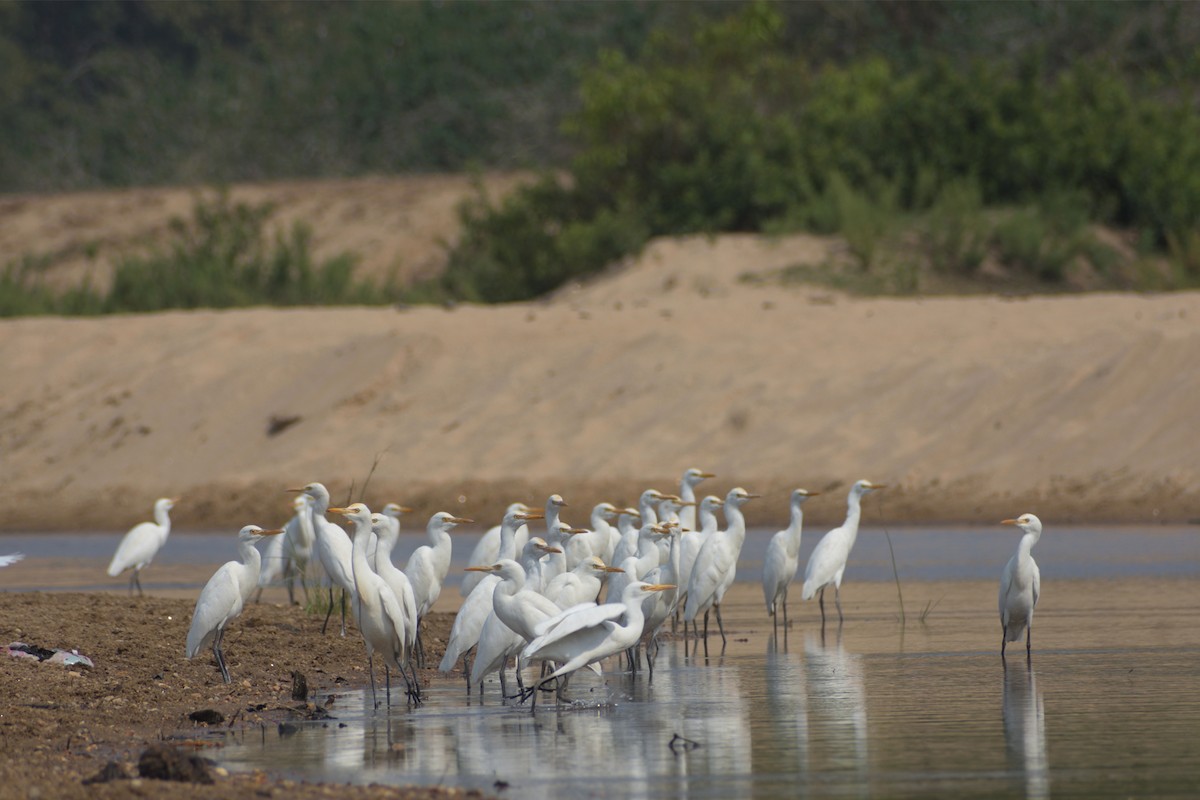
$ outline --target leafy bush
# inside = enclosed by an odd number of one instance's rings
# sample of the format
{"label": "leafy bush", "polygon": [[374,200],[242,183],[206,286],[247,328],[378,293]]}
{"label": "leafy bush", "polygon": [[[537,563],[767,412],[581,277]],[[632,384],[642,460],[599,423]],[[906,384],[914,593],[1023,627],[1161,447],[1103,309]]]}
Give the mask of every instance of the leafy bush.
{"label": "leafy bush", "polygon": [[[703,232],[803,229],[843,234],[862,270],[873,269],[880,247],[910,214],[925,214],[924,244],[935,269],[970,276],[993,249],[1008,267],[1061,283],[1071,260],[1086,249],[1103,261],[1103,251],[1079,232],[1087,220],[1144,230],[1160,247],[1171,241],[1186,274],[1198,279],[1187,236],[1200,226],[1200,112],[1167,92],[1136,91],[1129,80],[1104,62],[1085,60],[1053,73],[1036,54],[1016,64],[925,58],[901,70],[879,57],[815,69],[787,50],[783,19],[773,5],[753,4],[725,20],[652,36],[636,60],[608,51],[581,79],[581,108],[565,124],[579,148],[567,181],[519,192],[497,207],[478,202],[464,216],[468,233],[453,257],[456,278],[446,291],[471,299],[502,300],[532,296],[613,260],[621,247],[637,248],[649,236]],[[985,208],[1023,208],[993,231],[981,218]]]}
{"label": "leafy bush", "polygon": [[8,265],[0,276],[0,316],[43,314],[86,314],[153,311],[174,308],[220,308],[256,305],[320,305],[387,302],[397,290],[353,279],[354,255],[342,254],[316,264],[312,258],[310,229],[300,223],[272,237],[265,230],[271,206],[233,203],[223,191],[210,200],[197,199],[191,219],[174,218],[170,224],[171,238],[164,247],[149,256],[128,258],[116,264],[112,286],[107,295],[97,292],[87,283],[62,293],[51,292],[35,279],[45,266],[30,258]]}

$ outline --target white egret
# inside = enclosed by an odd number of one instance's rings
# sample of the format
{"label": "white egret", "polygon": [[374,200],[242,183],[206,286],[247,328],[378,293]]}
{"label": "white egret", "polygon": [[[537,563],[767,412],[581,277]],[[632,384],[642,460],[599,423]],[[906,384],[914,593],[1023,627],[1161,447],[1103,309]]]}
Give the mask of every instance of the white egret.
{"label": "white egret", "polygon": [[308,573],[308,568],[314,554],[315,536],[310,496],[301,492],[294,498],[293,505],[296,512],[284,527],[284,534],[282,538],[285,561],[285,579],[290,604],[295,602],[294,584],[298,579],[307,600],[308,590],[305,580]]}
{"label": "white egret", "polygon": [[226,625],[241,613],[246,602],[257,587],[261,558],[255,545],[261,538],[282,533],[282,529],[265,530],[254,524],[242,528],[238,535],[238,549],[241,559],[224,563],[213,575],[202,589],[195,607],[186,642],[186,658],[191,659],[210,643],[224,682],[229,684],[231,680],[221,647]]}
{"label": "white egret", "polygon": [[686,588],[692,574],[697,556],[705,541],[718,530],[719,524],[716,513],[724,504],[723,500],[710,494],[702,500],[698,509],[697,518],[699,529],[680,540],[680,589],[677,606],[677,610],[686,606]]}
{"label": "white egret", "polygon": [[142,522],[130,529],[122,539],[107,570],[109,577],[115,577],[131,567],[133,571],[130,586],[131,595],[136,584],[139,596],[144,594],[139,577],[140,570],[151,563],[157,552],[165,543],[170,532],[171,524],[169,512],[179,498],[159,498],[154,505],[154,522]]}
{"label": "white egret", "polygon": [[[645,616],[644,629],[641,640],[646,646],[647,660],[652,678],[653,666],[658,652],[657,633],[662,624],[673,614],[678,604],[680,593],[677,586],[681,584],[680,561],[681,541],[693,533],[676,525],[670,525],[667,530],[669,540],[668,561],[652,569],[642,577],[645,582],[657,585],[671,585],[675,588],[650,595],[644,601],[643,611]],[[636,652],[631,663],[636,667]]]}
{"label": "white egret", "polygon": [[617,524],[620,529],[620,540],[612,553],[612,564],[624,564],[626,559],[638,552],[638,538],[641,534],[641,528],[659,523],[659,515],[654,506],[666,496],[656,489],[646,489],[637,500],[637,512],[631,517],[628,508],[617,518]]}
{"label": "white egret", "polygon": [[604,581],[609,573],[623,572],[619,568],[607,566],[599,556],[589,556],[578,564],[573,570],[558,576],[543,588],[543,594],[562,609],[583,603],[596,602]]}
{"label": "white egret", "polygon": [[[352,575],[354,583],[353,606],[355,617],[367,650],[373,705],[377,708],[375,680],[373,669],[373,655],[378,652],[387,667],[396,669],[408,685],[408,698],[415,703],[420,702],[419,685],[414,681],[410,681],[405,669],[409,664],[409,651],[406,646],[409,637],[405,629],[405,617],[400,601],[385,580],[372,570],[368,560],[372,526],[370,510],[363,503],[356,503],[344,508],[328,508],[329,513],[342,514],[355,525],[352,535]],[[390,704],[390,686],[388,700]]]}
{"label": "white egret", "polygon": [[1002,524],[1016,526],[1024,532],[1016,552],[1006,565],[1001,575],[998,602],[1003,631],[1001,653],[1003,660],[1007,642],[1019,640],[1023,631],[1026,635],[1027,658],[1031,658],[1031,634],[1033,614],[1040,594],[1040,571],[1031,554],[1032,547],[1039,541],[1043,528],[1040,519],[1032,514],[1024,514],[1018,518],[1002,520]]}
{"label": "white egret", "polygon": [[706,472],[696,468],[689,468],[683,474],[681,479],[679,497],[685,504],[681,509],[679,513],[680,522],[685,529],[693,531],[698,530],[697,517],[697,506],[696,487],[706,479],[716,477],[713,473]]}
{"label": "white egret", "polygon": [[[643,631],[644,621],[642,602],[648,594],[675,588],[669,585],[654,585],[639,581],[626,586],[620,602],[573,607],[543,623],[536,629],[539,635],[524,648],[521,658],[526,661],[551,661],[562,665],[533,685],[531,711],[536,711],[537,693],[544,684],[612,655],[623,652],[637,643]],[[565,685],[559,685],[560,700]]]}
{"label": "white egret", "polygon": [[[493,594],[493,612],[484,623],[471,673],[471,683],[482,683],[485,676],[499,669],[501,676],[501,691],[506,694],[503,670],[509,655],[517,652],[536,636],[534,626],[560,613],[562,609],[538,592],[526,588],[527,577],[537,569],[536,564],[521,565],[509,558],[488,567],[468,567],[469,570],[494,572],[500,579]],[[526,546],[539,549],[544,556],[558,549],[532,538]]]}
{"label": "white egret", "polygon": [[417,607],[418,624],[417,635],[417,662],[424,667],[423,647],[420,635],[420,623],[440,595],[452,558],[452,541],[449,532],[459,524],[469,524],[474,520],[458,517],[445,511],[432,514],[426,529],[430,544],[417,547],[407,561],[404,571],[412,586]]}
{"label": "white egret", "polygon": [[[546,528],[546,541],[552,545],[557,545],[564,541],[568,534],[563,534],[563,522],[560,517],[561,508],[569,507],[567,503],[559,494],[551,494],[546,503],[544,517]],[[567,570],[565,552],[561,557],[548,559],[542,566],[542,586],[558,575]]]}
{"label": "white egret", "polygon": [[355,590],[352,561],[352,545],[341,528],[324,517],[330,505],[330,496],[326,487],[318,482],[312,482],[299,489],[291,489],[287,491],[303,493],[310,498],[310,509],[317,556],[329,579],[329,605],[322,629],[324,635],[333,609],[333,586],[338,586],[343,592],[341,599],[341,635],[345,636],[345,619],[346,593],[353,595]]}
{"label": "white egret", "polygon": [[724,506],[727,527],[710,535],[698,554],[687,587],[687,599],[684,614],[684,623],[692,622],[694,630],[696,617],[702,610],[705,615],[705,627],[704,636],[707,648],[707,625],[710,608],[715,613],[724,646],[726,642],[720,610],[720,605],[725,593],[736,577],[736,567],[746,535],[746,523],[741,508],[744,504],[759,496],[736,486],[726,496]]}
{"label": "white egret", "polygon": [[284,550],[283,544],[286,533],[286,526],[283,530],[285,535],[270,538],[261,552],[261,564],[257,580],[257,592],[255,598],[256,603],[260,602],[263,590],[268,586],[283,578],[286,570]]}
{"label": "white egret", "polygon": [[20,561],[25,557],[22,553],[13,553],[1,556],[0,557],[0,567],[5,567]]}
{"label": "white egret", "polygon": [[[468,557],[467,563],[473,565],[483,565],[495,563],[500,557],[500,543],[501,525],[496,525],[489,529],[480,539]],[[465,575],[460,586],[460,594],[465,598],[469,596],[474,588],[485,575],[481,573],[473,572]],[[523,523],[517,529],[514,536],[515,553],[521,552],[528,540],[529,534],[527,525]],[[526,504],[518,502],[508,506],[506,513],[528,513],[532,510]]]}
{"label": "white egret", "polygon": [[825,621],[823,596],[826,586],[833,584],[835,591],[835,602],[839,616],[839,625],[844,621],[840,602],[840,586],[848,558],[857,536],[861,514],[861,498],[870,491],[886,488],[884,484],[875,484],[867,480],[859,480],[849,489],[847,517],[842,525],[826,533],[813,550],[806,565],[805,579],[802,589],[802,600],[809,600],[818,594],[823,628]]}
{"label": "white egret", "polygon": [[[440,672],[450,672],[461,657],[478,643],[484,622],[492,610],[492,595],[500,578],[489,574],[480,581],[461,606],[453,623],[444,657],[438,668]],[[502,522],[500,544],[500,557],[512,559],[516,556],[515,541],[516,530],[530,520],[543,518],[541,512],[521,512],[514,506],[509,507]],[[468,691],[470,668],[465,668],[468,679]]]}
{"label": "white egret", "polygon": [[417,630],[417,607],[412,586],[404,572],[394,565],[391,555],[398,540],[400,526],[398,514],[409,509],[390,503],[387,506],[394,506],[390,515],[386,506],[384,513],[376,513],[371,516],[372,529],[377,538],[377,547],[373,566],[376,572],[389,586],[399,601],[405,618],[406,648],[410,654],[416,646]]}
{"label": "white egret", "polygon": [[[614,574],[610,577],[606,593],[606,602],[622,603],[624,587],[630,582],[636,581],[660,565],[659,541],[665,539],[671,530],[669,526],[656,523],[643,524],[639,531],[637,540],[638,550],[628,556],[619,564],[623,572]],[[632,571],[626,565],[632,563]]]}
{"label": "white egret", "polygon": [[808,498],[821,494],[798,488],[792,491],[790,498],[790,521],[788,527],[776,533],[770,541],[766,553],[762,580],[767,612],[774,620],[775,633],[778,633],[778,611],[781,606],[785,630],[788,624],[786,603],[788,590],[798,570],[803,520],[803,504]]}
{"label": "white egret", "polygon": [[608,555],[612,540],[610,520],[615,519],[618,510],[611,503],[602,502],[593,507],[590,517],[591,528],[569,538],[566,544],[567,568],[573,570],[581,562],[591,556],[599,556],[603,561]]}

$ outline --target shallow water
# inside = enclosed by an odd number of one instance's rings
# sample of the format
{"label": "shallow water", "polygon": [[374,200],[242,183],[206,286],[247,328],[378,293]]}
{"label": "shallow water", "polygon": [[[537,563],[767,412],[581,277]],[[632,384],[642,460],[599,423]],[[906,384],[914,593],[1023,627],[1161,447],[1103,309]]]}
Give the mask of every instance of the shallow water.
{"label": "shallow water", "polygon": [[[846,580],[888,581],[893,578],[889,536],[900,577],[905,580],[947,580],[994,579],[1013,552],[1019,538],[1011,528],[998,526],[985,528],[950,526],[862,527],[846,573]],[[1055,526],[1048,529],[1034,552],[1044,574],[1063,578],[1200,575],[1200,525],[1156,525],[1152,526]],[[70,558],[82,568],[87,563],[92,572],[81,571],[78,580],[45,584],[22,581],[19,571],[0,572],[0,589],[36,590],[69,588],[86,591],[124,588],[129,578],[109,579],[103,571],[121,539],[121,533],[14,533],[0,535],[0,553],[23,552],[29,560],[53,559],[56,564]],[[201,587],[211,570],[189,581],[156,575],[156,565],[199,565],[215,567],[236,555],[232,533],[176,531],[141,578],[147,591]],[[760,528],[749,531],[738,566],[738,581],[755,581],[761,573],[762,561],[773,530]],[[454,534],[454,558],[447,586],[458,586],[468,556],[481,535],[478,530]],[[427,540],[423,531],[403,532],[395,552],[402,558]],[[813,531],[802,538],[801,559],[802,565],[824,531]],[[98,570],[90,565],[96,561],[104,562]]]}
{"label": "shallow water", "polygon": [[339,695],[330,711],[339,719],[290,729],[229,732],[217,758],[232,770],[267,768],[314,780],[473,787],[521,798],[600,797],[1063,797],[1193,796],[1200,785],[1200,631],[1195,630],[1194,597],[1179,604],[1105,610],[1095,584],[1077,597],[1093,610],[1063,610],[1040,626],[1031,667],[1015,646],[1005,667],[994,648],[991,608],[951,614],[902,628],[885,601],[860,602],[839,637],[831,624],[824,639],[808,604],[779,647],[748,586],[724,615],[730,641],[724,653],[686,658],[681,640],[665,643],[652,681],[607,670],[602,678],[580,672],[568,690],[576,705],[557,705],[545,694],[534,716],[526,706],[502,705],[495,682],[469,698],[460,678],[437,679],[427,691],[424,706],[367,712],[361,691]]}
{"label": "shallow water", "polygon": [[[1200,781],[1200,638],[1196,602],[1200,594],[1200,528],[1193,526],[1109,527],[1052,527],[1035,550],[1044,578],[1031,670],[1015,645],[1006,670],[999,659],[994,582],[1018,541],[1010,528],[890,528],[908,614],[901,624],[885,529],[864,527],[849,565],[841,598],[848,617],[840,637],[832,626],[823,640],[815,606],[793,600],[790,634],[777,648],[756,583],[770,530],[751,531],[739,565],[739,579],[723,607],[729,646],[709,658],[685,656],[682,641],[665,642],[652,683],[643,672],[633,681],[608,662],[603,678],[581,672],[569,691],[579,705],[558,706],[546,695],[537,710],[500,703],[495,682],[468,698],[460,677],[435,678],[420,709],[366,710],[364,692],[339,692],[331,709],[337,720],[286,727],[225,731],[215,757],[232,770],[264,768],[311,780],[454,785],[519,797],[985,797],[1051,797],[1196,796]],[[4,589],[124,589],[126,580],[102,574],[119,534],[30,534],[0,536],[0,552],[25,551],[28,559],[0,573]],[[232,536],[176,532],[142,580],[147,589],[197,590],[214,565],[233,556]],[[479,535],[456,535],[454,580]],[[401,554],[423,541],[423,533],[406,534]],[[819,537],[808,535],[802,549],[802,562]],[[454,607],[458,592],[443,593]]]}

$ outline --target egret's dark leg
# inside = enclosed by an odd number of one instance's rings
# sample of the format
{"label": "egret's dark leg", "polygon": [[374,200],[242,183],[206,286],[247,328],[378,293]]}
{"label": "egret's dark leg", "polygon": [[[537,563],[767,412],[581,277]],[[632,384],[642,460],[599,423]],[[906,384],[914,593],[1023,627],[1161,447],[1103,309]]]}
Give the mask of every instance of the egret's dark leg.
{"label": "egret's dark leg", "polygon": [[369,672],[372,695],[372,702],[373,710],[377,709],[378,706],[376,696],[376,685],[373,667],[373,655],[369,652],[368,657]]}
{"label": "egret's dark leg", "polygon": [[385,662],[385,698],[386,706],[390,709],[390,668]]}
{"label": "egret's dark leg", "polygon": [[1005,658],[1005,653],[1007,641],[1007,626],[1002,624],[1002,633],[1001,654],[1002,662]]}
{"label": "egret's dark leg", "polygon": [[223,678],[224,683],[228,684],[232,682],[221,648],[224,633],[223,628],[218,630],[213,642],[213,651]]}
{"label": "egret's dark leg", "polygon": [[772,615],[773,625],[773,632],[776,638],[778,637],[778,621],[779,613],[777,608]]}
{"label": "egret's dark leg", "polygon": [[323,623],[321,631],[323,636],[326,632],[328,623],[331,617],[333,608],[333,593],[332,582],[328,589],[328,602],[327,613]]}
{"label": "egret's dark leg", "polygon": [[786,636],[786,630],[788,626],[787,609],[786,602],[786,592],[782,600],[783,611],[783,616],[784,622],[785,634]]}
{"label": "egret's dark leg", "polygon": [[341,636],[346,636],[346,610],[347,600],[346,596],[347,594],[345,589],[342,589],[341,596]]}
{"label": "egret's dark leg", "polygon": [[720,610],[720,603],[713,605],[713,607],[721,636],[723,649],[727,643],[726,636],[723,629],[723,623]]}
{"label": "egret's dark leg", "polygon": [[819,591],[818,596],[821,618],[822,630],[824,630],[826,618],[825,615],[824,602],[823,602],[825,590],[823,586]]}
{"label": "egret's dark leg", "polygon": [[1031,621],[1027,625],[1027,661],[1031,660],[1031,634],[1032,626]]}
{"label": "egret's dark leg", "polygon": [[139,578],[140,569],[134,567],[130,585],[130,593],[132,596],[134,587],[136,586],[139,596],[144,596],[144,592]]}
{"label": "egret's dark leg", "polygon": [[843,622],[843,616],[842,609],[840,603],[840,588],[835,583],[835,603],[838,611],[839,617],[839,627]]}

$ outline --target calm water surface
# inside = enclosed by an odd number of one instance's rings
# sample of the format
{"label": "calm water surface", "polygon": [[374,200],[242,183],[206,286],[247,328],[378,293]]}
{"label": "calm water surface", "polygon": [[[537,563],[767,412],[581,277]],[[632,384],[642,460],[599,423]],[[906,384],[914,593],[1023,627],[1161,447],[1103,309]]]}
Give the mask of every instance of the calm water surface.
{"label": "calm water surface", "polygon": [[[995,592],[920,582],[996,578],[1018,539],[1007,529],[891,528],[898,570],[912,594],[951,592],[927,623],[914,620],[921,602],[902,627],[889,594],[892,571],[887,539],[880,528],[864,528],[846,573],[847,626],[822,637],[811,604],[795,610],[788,639],[776,643],[753,585],[724,608],[730,642],[723,655],[687,658],[680,640],[665,643],[652,682],[608,670],[602,677],[581,672],[572,683],[570,707],[543,701],[537,714],[500,702],[494,682],[469,698],[459,677],[435,679],[421,708],[367,711],[363,692],[338,693],[328,722],[226,731],[215,757],[232,770],[267,769],[311,780],[471,787],[519,798],[602,797],[1200,797],[1200,581],[1200,528],[1182,527],[1051,527],[1035,550],[1043,575],[1045,601],[1031,668],[1018,647],[1005,670],[996,654]],[[0,553],[23,549],[30,561],[70,556],[107,561],[119,535],[0,536]],[[232,538],[175,533],[158,561],[217,564],[232,556]],[[739,567],[739,580],[757,581],[769,531],[751,532]],[[455,536],[456,567],[462,563],[478,535]],[[124,588],[124,580],[98,575],[90,588]],[[411,550],[424,536],[410,533],[399,552]],[[1163,578],[1174,582],[1171,593],[1155,592]],[[819,537],[806,535],[802,560]],[[154,587],[151,568],[142,582]]]}
{"label": "calm water surface", "polygon": [[363,693],[349,693],[335,701],[336,722],[305,724],[295,731],[260,730],[229,733],[218,758],[232,769],[269,768],[315,780],[456,785],[490,790],[507,783],[506,796],[526,798],[591,797],[1053,797],[1196,796],[1200,780],[1200,647],[1137,647],[1085,652],[1037,651],[1031,668],[1018,656],[1004,668],[994,652],[856,652],[854,634],[792,630],[785,650],[771,638],[749,637],[731,645],[724,657],[686,659],[680,642],[665,646],[652,682],[607,672],[603,678],[580,674],[570,692],[577,705],[529,709],[502,705],[491,683],[482,700],[467,697],[460,680],[436,681],[421,708],[365,713]]}

